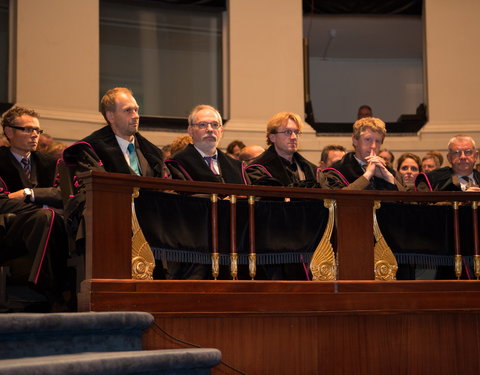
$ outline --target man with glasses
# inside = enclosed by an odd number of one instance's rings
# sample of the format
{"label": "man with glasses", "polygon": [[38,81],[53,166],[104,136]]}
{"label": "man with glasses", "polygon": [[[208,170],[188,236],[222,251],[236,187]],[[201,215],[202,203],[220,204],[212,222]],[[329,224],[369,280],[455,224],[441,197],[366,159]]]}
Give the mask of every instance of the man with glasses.
{"label": "man with glasses", "polygon": [[232,158],[228,156],[217,147],[222,138],[224,130],[221,116],[217,110],[213,107],[208,105],[197,105],[191,112],[188,118],[188,134],[191,136],[193,144],[189,144],[182,150],[177,152],[167,163],[173,178],[178,179],[198,181],[231,183],[240,184],[247,184],[248,182],[242,172],[242,163],[238,160]]}
{"label": "man with glasses", "polygon": [[355,151],[347,153],[342,159],[332,164],[330,168],[325,169],[323,173],[327,180],[330,188],[339,189],[344,188],[352,190],[404,190],[401,182],[395,178],[395,171],[389,167],[384,159],[378,155],[386,134],[385,123],[380,119],[372,117],[365,117],[356,121],[353,126],[353,130],[352,141]]}
{"label": "man with glasses", "polygon": [[448,142],[448,149],[447,158],[452,167],[445,167],[434,170],[426,174],[420,174],[416,180],[417,189],[421,191],[471,191],[476,192],[480,191],[480,173],[474,167],[480,153],[476,149],[475,143],[472,137],[465,135],[456,135]]}
{"label": "man with glasses", "polygon": [[247,170],[249,176],[253,184],[264,185],[274,185],[281,186],[298,185],[304,182],[315,182],[317,167],[298,153],[299,141],[304,124],[299,115],[291,112],[280,112],[273,116],[267,123],[267,134],[266,132],[267,143],[270,147],[262,154],[252,161]]}
{"label": "man with glasses", "polygon": [[10,193],[8,198],[23,200],[27,202],[33,202],[38,205],[46,205],[61,208],[62,204],[60,192],[55,186],[56,158],[36,151],[40,135],[44,131],[40,128],[39,115],[34,110],[18,106],[14,106],[2,115],[2,128],[5,136],[10,143],[10,147],[4,146],[0,147],[0,175]]}

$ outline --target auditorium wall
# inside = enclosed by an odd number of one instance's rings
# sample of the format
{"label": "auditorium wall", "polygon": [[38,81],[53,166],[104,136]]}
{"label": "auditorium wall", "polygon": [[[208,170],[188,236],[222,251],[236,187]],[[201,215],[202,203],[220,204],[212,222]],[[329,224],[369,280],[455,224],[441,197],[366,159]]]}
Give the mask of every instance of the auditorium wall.
{"label": "auditorium wall", "polygon": [[[36,108],[42,114],[42,126],[59,140],[70,143],[88,134],[101,125],[102,119],[98,112],[99,90],[99,0],[18,0],[12,2],[14,7],[12,34],[11,82],[10,93],[12,102]],[[286,110],[303,113],[302,13],[302,2],[294,0],[231,0],[228,4],[228,36],[226,40],[226,91],[229,122],[222,146],[237,138],[249,143],[264,144],[265,121],[277,111]],[[480,64],[480,52],[477,47],[480,41],[480,26],[475,17],[480,11],[480,3],[472,0],[460,0],[453,3],[447,0],[425,0],[425,82],[429,122],[417,135],[387,137],[385,145],[397,154],[408,150],[420,153],[430,149],[445,150],[447,139],[457,133],[469,133],[480,141],[480,115],[477,104],[480,81],[477,69]],[[329,143],[339,143],[350,147],[351,141],[348,136],[316,136],[313,130],[306,129],[302,142],[302,150],[311,161],[318,162],[321,147]],[[159,145],[169,143],[178,133],[159,131],[144,131],[145,135]]]}

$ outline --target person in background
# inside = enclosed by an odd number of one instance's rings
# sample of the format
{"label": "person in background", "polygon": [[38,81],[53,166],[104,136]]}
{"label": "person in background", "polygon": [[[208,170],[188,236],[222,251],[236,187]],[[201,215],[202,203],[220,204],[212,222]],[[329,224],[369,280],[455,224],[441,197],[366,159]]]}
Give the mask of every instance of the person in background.
{"label": "person in background", "polygon": [[328,145],[323,148],[319,165],[322,170],[331,166],[335,162],[342,159],[346,152],[346,148],[340,145]]}
{"label": "person in background", "polygon": [[193,143],[192,137],[189,135],[182,135],[184,136],[179,136],[175,139],[172,141],[171,146],[170,153],[171,151],[171,157],[177,153],[178,151],[182,150],[188,145]]}
{"label": "person in background", "polygon": [[379,153],[379,156],[383,158],[387,163],[388,166],[393,169],[393,165],[395,158],[394,154],[389,150],[387,149],[381,149]]}
{"label": "person in background", "polygon": [[361,105],[358,110],[357,113],[357,120],[366,117],[373,117],[373,113],[371,107],[367,105]]}
{"label": "person in background", "polygon": [[41,133],[43,134],[40,134],[38,143],[36,151],[45,152],[50,148],[54,141],[52,136],[46,133]]}
{"label": "person in background", "polygon": [[249,145],[242,148],[242,149],[239,156],[239,160],[244,162],[248,164],[264,152],[265,150],[264,148],[258,145]]}
{"label": "person in background", "polygon": [[162,147],[163,157],[165,161],[171,157],[171,144],[170,144]]}
{"label": "person in background", "polygon": [[433,170],[437,169],[441,167],[441,163],[440,160],[436,154],[428,152],[422,159],[422,170],[425,174]]}
{"label": "person in background", "polygon": [[410,153],[403,153],[399,158],[397,164],[397,171],[401,176],[403,183],[404,187],[408,190],[413,190],[416,177],[422,171],[420,158],[416,154]]}
{"label": "person in background", "polygon": [[228,156],[229,156],[235,159],[239,160],[239,156],[241,151],[245,146],[245,145],[242,141],[238,140],[234,140],[228,145],[226,151]]}

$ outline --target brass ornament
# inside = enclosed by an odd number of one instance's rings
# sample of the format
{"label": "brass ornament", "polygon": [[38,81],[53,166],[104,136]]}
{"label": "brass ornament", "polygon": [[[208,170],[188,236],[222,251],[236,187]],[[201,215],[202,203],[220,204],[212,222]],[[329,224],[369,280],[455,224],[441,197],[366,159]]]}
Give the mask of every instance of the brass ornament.
{"label": "brass ornament", "polygon": [[249,265],[249,275],[253,281],[256,275],[256,253],[249,253],[248,257]]}
{"label": "brass ornament", "polygon": [[[132,279],[143,280],[153,280],[153,273],[155,266],[155,261],[153,253],[149,245],[144,236],[139,224],[133,204],[132,205]],[[139,195],[139,191],[136,187],[132,196],[132,200]]]}
{"label": "brass ornament", "polygon": [[373,229],[376,242],[374,248],[374,271],[376,280],[396,280],[396,273],[398,269],[398,264],[394,255],[384,238],[379,227],[376,214],[376,210],[380,207],[380,202],[375,200],[373,208]]}
{"label": "brass ornament", "polygon": [[231,253],[230,256],[231,267],[230,268],[230,273],[233,280],[237,279],[238,273],[238,254],[236,253]]}
{"label": "brass ornament", "polygon": [[316,249],[313,254],[310,264],[310,269],[312,273],[313,280],[320,280],[324,281],[329,280],[336,280],[337,276],[337,268],[335,256],[332,245],[330,241],[334,225],[334,221],[336,201],[329,199],[324,199],[324,205],[329,211],[327,224],[323,235]]}
{"label": "brass ornament", "polygon": [[455,270],[455,274],[458,279],[460,279],[462,272],[462,255],[460,254],[455,254],[454,261],[455,259],[455,264],[454,266]]}
{"label": "brass ornament", "polygon": [[212,275],[215,281],[216,280],[217,280],[219,273],[219,253],[217,252],[211,254],[212,266]]}

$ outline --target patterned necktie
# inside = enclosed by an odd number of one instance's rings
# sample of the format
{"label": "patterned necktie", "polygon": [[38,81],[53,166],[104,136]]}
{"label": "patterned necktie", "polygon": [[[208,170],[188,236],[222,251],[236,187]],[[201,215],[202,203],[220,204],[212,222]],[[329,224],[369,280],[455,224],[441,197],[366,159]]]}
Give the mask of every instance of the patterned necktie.
{"label": "patterned necktie", "polygon": [[30,166],[29,159],[24,157],[24,158],[21,159],[21,164],[22,162],[24,172],[28,179],[30,180],[31,173],[30,168]]}
{"label": "patterned necktie", "polygon": [[214,160],[218,159],[217,158],[217,156],[215,155],[211,156],[205,156],[204,159],[205,160],[207,164],[214,174],[217,174],[217,170],[216,172],[214,165]]}
{"label": "patterned necktie", "polygon": [[131,169],[138,175],[141,175],[139,165],[138,157],[136,153],[134,145],[130,143],[127,148],[128,149],[130,164]]}
{"label": "patterned necktie", "polygon": [[466,190],[470,187],[472,186],[471,180],[469,176],[460,176],[460,178],[466,183],[462,186],[462,190]]}

